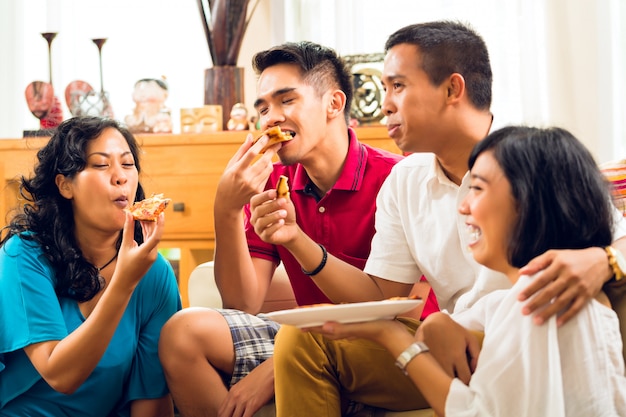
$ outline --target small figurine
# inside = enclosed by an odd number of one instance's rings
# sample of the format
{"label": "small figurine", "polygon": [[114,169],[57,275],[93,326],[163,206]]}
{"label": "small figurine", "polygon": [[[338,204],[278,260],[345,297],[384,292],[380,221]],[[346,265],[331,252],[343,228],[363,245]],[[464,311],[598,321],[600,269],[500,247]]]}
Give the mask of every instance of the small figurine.
{"label": "small figurine", "polygon": [[227,130],[232,131],[236,131],[249,130],[248,115],[248,111],[243,103],[236,103],[233,107],[230,113],[230,118],[227,124]]}
{"label": "small figurine", "polygon": [[250,117],[250,124],[254,130],[260,130],[260,122],[259,118],[255,115],[254,115]]}
{"label": "small figurine", "polygon": [[166,83],[162,80],[158,79],[147,78],[139,80],[135,84],[132,97],[136,105],[133,114],[125,117],[125,122],[132,133],[168,133],[172,132],[171,112],[164,104],[168,96],[168,88]]}

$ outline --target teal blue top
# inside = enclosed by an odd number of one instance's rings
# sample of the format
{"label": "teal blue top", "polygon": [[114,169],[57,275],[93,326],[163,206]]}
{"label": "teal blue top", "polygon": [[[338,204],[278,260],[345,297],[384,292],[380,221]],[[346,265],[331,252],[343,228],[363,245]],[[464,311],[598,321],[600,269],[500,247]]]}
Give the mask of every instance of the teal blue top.
{"label": "teal blue top", "polygon": [[92,373],[74,394],[66,395],[55,391],[42,379],[23,351],[23,347],[39,342],[62,339],[79,327],[85,320],[75,300],[57,296],[54,290],[56,279],[52,268],[38,244],[13,235],[0,250],[0,416],[128,416],[130,401],[163,397],[168,391],[158,356],[158,338],[163,325],[181,306],[177,283],[170,263],[160,255],[136,288],[113,337],[102,358]]}

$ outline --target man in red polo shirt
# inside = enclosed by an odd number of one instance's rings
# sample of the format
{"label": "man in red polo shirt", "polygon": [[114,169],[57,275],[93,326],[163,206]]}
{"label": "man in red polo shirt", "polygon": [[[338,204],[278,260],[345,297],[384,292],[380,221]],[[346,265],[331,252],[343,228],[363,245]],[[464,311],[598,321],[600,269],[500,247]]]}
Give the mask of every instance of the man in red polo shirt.
{"label": "man in red polo shirt", "polygon": [[[230,161],[218,185],[215,207],[216,248],[215,253],[215,276],[226,310],[186,309],[167,323],[161,334],[160,353],[172,395],[182,416],[191,416],[221,413],[243,415],[251,415],[273,398],[273,342],[279,325],[259,313],[274,271],[279,262],[283,262],[299,305],[357,300],[345,296],[331,297],[321,292],[311,279],[316,271],[305,271],[285,247],[265,242],[256,233],[253,226],[263,211],[265,220],[286,210],[287,199],[276,197],[275,189],[279,176],[285,175],[291,188],[290,197],[295,211],[279,222],[296,222],[298,233],[316,243],[319,249],[362,269],[370,253],[370,242],[373,236],[376,195],[394,164],[400,160],[400,156],[359,143],[353,130],[347,128],[353,89],[350,71],[334,50],[309,42],[284,44],[259,53],[253,58],[253,66],[259,76],[255,106],[259,114],[262,129],[277,125],[293,135],[293,140],[276,145],[259,157],[259,152],[268,141],[265,136],[255,144],[251,135]],[[277,154],[281,163],[272,164],[272,157]],[[253,206],[264,208],[250,212],[251,197]]]}

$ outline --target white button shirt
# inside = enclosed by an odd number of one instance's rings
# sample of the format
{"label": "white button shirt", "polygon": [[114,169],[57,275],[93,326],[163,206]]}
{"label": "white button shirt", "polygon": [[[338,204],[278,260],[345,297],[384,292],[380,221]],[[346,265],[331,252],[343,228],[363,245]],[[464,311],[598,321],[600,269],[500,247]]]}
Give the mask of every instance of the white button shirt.
{"label": "white button shirt", "polygon": [[[458,213],[458,208],[469,191],[469,172],[463,177],[460,187],[448,179],[432,153],[416,153],[407,157],[394,166],[377,196],[376,233],[372,241],[372,249],[364,270],[368,274],[396,282],[417,283],[423,273],[434,291],[441,309],[451,312],[462,312],[483,296],[495,290],[511,287],[509,280],[502,274],[489,269],[477,263],[468,248],[469,235],[466,231],[465,216]],[[615,218],[614,241],[626,235],[626,220],[616,208]]]}

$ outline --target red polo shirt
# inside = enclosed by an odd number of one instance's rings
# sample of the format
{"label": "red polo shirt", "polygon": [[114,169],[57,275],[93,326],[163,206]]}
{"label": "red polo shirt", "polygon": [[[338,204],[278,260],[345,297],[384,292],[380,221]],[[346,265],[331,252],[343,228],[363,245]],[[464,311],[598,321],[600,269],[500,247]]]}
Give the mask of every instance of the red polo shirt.
{"label": "red polo shirt", "polygon": [[[337,181],[330,191],[318,201],[310,191],[310,180],[304,168],[299,163],[288,167],[277,162],[265,188],[274,188],[280,174],[289,177],[290,196],[295,207],[297,221],[302,230],[315,241],[325,246],[328,252],[362,270],[370,252],[370,243],[375,232],[374,225],[377,193],[393,166],[402,156],[363,144],[358,141],[353,130],[349,129],[350,144],[344,167]],[[265,243],[258,237],[249,222],[249,206],[246,206],[246,230],[249,249],[252,256],[283,263],[292,285],[297,303],[301,305],[330,302],[312,280],[301,272],[301,267],[291,254],[283,247]]]}

